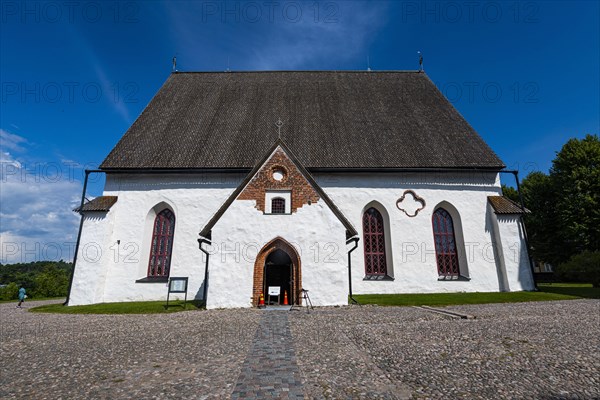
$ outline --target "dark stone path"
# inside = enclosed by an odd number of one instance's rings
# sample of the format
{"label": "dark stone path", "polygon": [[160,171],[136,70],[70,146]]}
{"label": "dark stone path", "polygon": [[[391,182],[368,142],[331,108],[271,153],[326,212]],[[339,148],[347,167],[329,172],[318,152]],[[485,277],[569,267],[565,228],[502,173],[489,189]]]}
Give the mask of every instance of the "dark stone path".
{"label": "dark stone path", "polygon": [[289,326],[288,313],[284,311],[277,312],[265,312],[258,327],[250,350],[245,360],[239,377],[232,393],[231,399],[300,399],[304,399],[300,372],[296,360],[293,341]]}

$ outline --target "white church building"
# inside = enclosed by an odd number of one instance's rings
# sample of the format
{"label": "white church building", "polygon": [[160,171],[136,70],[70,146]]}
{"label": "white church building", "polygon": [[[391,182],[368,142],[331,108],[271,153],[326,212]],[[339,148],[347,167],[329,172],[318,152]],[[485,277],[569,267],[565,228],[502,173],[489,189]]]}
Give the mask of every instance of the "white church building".
{"label": "white church building", "polygon": [[423,72],[282,71],[269,72],[173,73],[99,167],[106,176],[104,193],[76,210],[82,214],[82,228],[68,305],[166,299],[169,277],[188,277],[187,298],[204,301],[207,308],[254,307],[270,287],[280,287],[279,303],[286,294],[290,303],[298,304],[302,288],[309,291],[313,305],[345,305],[354,294],[384,294],[518,291],[535,289],[519,204],[502,197],[500,175],[505,165]]}

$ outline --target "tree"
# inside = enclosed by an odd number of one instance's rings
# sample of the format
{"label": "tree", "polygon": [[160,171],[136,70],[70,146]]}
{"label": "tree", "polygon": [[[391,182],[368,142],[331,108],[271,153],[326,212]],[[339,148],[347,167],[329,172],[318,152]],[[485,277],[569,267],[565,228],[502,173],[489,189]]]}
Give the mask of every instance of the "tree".
{"label": "tree", "polygon": [[567,262],[559,265],[556,271],[557,276],[562,280],[572,282],[591,282],[594,287],[600,287],[600,252],[587,252],[587,251],[574,256]]}
{"label": "tree", "polygon": [[600,141],[597,135],[588,135],[583,139],[570,139],[557,154],[550,171],[556,198],[556,207],[559,211],[559,218],[563,251],[560,252],[559,261],[566,261],[576,254],[586,251],[600,251]]}
{"label": "tree", "polygon": [[[556,266],[569,260],[574,256],[583,252],[595,252],[600,250],[600,142],[597,135],[588,135],[582,139],[571,138],[557,153],[549,174],[538,172],[531,173],[520,183],[525,206],[532,211],[525,218],[533,257],[538,260],[548,262]],[[518,193],[512,188],[503,186],[503,195],[518,202]]]}
{"label": "tree", "polygon": [[36,276],[35,281],[36,291],[36,295],[43,297],[51,297],[66,296],[68,290],[69,276],[64,270],[60,269],[54,264],[47,265],[43,272]]}
{"label": "tree", "polygon": [[522,181],[521,189],[525,205],[531,212],[525,215],[525,221],[529,237],[529,241],[534,259],[548,262],[555,265],[561,260],[560,253],[561,246],[557,245],[563,240],[557,216],[558,212],[556,208],[555,199],[554,188],[551,177],[541,172],[532,172]]}
{"label": "tree", "polygon": [[502,195],[519,204],[520,204],[520,200],[518,192],[515,188],[502,184]]}
{"label": "tree", "polygon": [[[59,276],[65,275],[69,277],[73,267],[71,263],[67,263],[62,261],[38,261],[27,263],[8,264],[0,265],[0,284],[8,284],[13,282],[19,287],[24,287],[27,291],[27,295],[32,298],[48,295],[42,294],[48,291],[45,287],[46,284],[54,282],[55,280],[35,279],[41,274],[47,271],[48,267],[53,267],[60,272],[52,272]],[[59,294],[60,297],[66,294]]]}
{"label": "tree", "polygon": [[0,300],[10,300],[17,299],[18,295],[19,287],[16,283],[12,282],[7,285],[1,288],[0,289]]}

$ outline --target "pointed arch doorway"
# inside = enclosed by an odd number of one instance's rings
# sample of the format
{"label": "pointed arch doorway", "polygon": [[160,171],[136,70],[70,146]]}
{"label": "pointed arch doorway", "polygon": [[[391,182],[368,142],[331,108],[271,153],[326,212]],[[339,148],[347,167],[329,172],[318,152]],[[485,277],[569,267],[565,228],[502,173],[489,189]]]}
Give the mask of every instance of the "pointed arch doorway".
{"label": "pointed arch doorway", "polygon": [[260,250],[255,261],[254,272],[253,297],[252,302],[254,306],[258,305],[260,294],[263,293],[266,297],[268,286],[281,286],[281,299],[282,303],[284,290],[288,290],[288,298],[289,304],[298,304],[301,285],[301,271],[300,258],[294,247],[289,243],[283,239],[278,237],[269,242]]}

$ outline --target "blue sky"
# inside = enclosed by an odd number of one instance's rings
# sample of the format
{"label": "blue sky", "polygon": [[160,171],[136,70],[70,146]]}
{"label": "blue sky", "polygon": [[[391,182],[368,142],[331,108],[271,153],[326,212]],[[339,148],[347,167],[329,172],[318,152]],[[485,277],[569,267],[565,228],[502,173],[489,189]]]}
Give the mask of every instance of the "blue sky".
{"label": "blue sky", "polygon": [[[55,258],[70,259],[79,219],[71,210],[80,195],[84,168],[96,168],[171,73],[171,58],[176,54],[180,71],[267,70],[366,70],[368,61],[372,70],[413,70],[418,68],[417,50],[423,51],[425,71],[510,168],[521,170],[523,175],[534,170],[547,171],[557,150],[570,138],[599,132],[600,111],[600,7],[597,1],[392,1],[326,1],[322,2],[274,1],[173,1],[117,2],[75,1],[25,2],[8,0],[0,2],[1,162],[0,262]],[[90,196],[102,194],[102,179],[91,182]]]}

